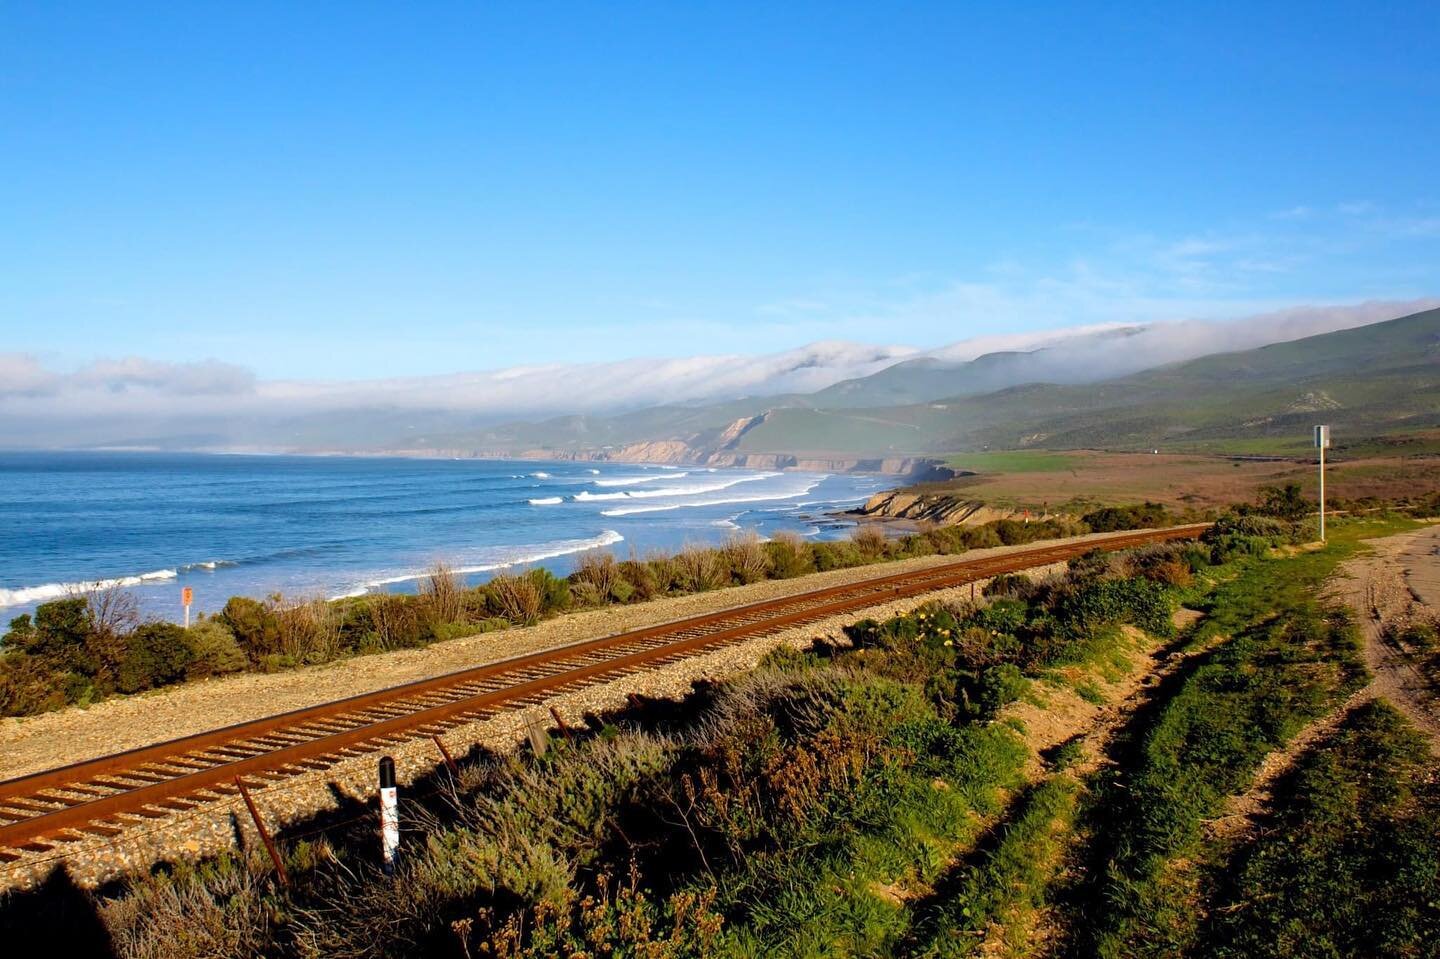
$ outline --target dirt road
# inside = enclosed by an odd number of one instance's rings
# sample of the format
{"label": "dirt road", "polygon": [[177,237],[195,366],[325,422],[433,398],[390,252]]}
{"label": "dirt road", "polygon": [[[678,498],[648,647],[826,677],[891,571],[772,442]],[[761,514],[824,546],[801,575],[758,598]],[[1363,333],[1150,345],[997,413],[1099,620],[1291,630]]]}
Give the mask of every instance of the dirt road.
{"label": "dirt road", "polygon": [[1402,711],[1430,741],[1432,752],[1440,757],[1440,693],[1411,661],[1382,639],[1384,624],[1417,617],[1440,618],[1440,524],[1368,542],[1372,551],[1343,564],[1331,586],[1334,596],[1355,610],[1364,636],[1364,654],[1374,678],[1365,691],[1385,698]]}

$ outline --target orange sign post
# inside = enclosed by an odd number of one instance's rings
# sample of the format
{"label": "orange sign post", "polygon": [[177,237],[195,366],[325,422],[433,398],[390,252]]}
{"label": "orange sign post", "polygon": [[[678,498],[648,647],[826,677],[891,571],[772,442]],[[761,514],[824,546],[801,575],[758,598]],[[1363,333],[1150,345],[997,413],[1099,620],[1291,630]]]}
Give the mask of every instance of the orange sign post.
{"label": "orange sign post", "polygon": [[182,588],[182,604],[184,608],[184,624],[187,629],[190,624],[190,610],[193,599],[193,587],[186,586]]}

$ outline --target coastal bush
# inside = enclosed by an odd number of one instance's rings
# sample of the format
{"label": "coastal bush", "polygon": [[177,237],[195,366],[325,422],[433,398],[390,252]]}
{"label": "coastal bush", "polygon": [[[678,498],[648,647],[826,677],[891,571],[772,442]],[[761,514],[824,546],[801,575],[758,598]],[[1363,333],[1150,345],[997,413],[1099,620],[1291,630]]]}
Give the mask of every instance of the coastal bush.
{"label": "coastal bush", "polygon": [[439,624],[431,622],[428,629],[415,598],[402,594],[381,593],[363,598],[354,604],[350,628],[359,638],[353,642],[360,649],[379,651],[423,646]]}
{"label": "coastal bush", "polygon": [[420,581],[419,595],[429,622],[443,624],[456,622],[462,619],[464,609],[463,584],[459,575],[446,563],[437,561]]}
{"label": "coastal bush", "polygon": [[1136,529],[1166,527],[1174,524],[1175,519],[1162,504],[1147,502],[1136,505],[1104,507],[1082,515],[1081,520],[1092,532],[1112,532]]}
{"label": "coastal bush", "polygon": [[843,540],[809,543],[809,549],[813,570],[821,572],[837,569],[851,568],[864,564],[864,559],[855,543]]}
{"label": "coastal bush", "polygon": [[686,544],[673,558],[675,585],[684,592],[702,592],[717,588],[721,585],[726,572],[723,568],[723,557],[715,550],[692,544]]}
{"label": "coastal bush", "polygon": [[81,701],[84,691],[68,689],[70,677],[79,675],[59,672],[41,659],[18,652],[0,652],[0,716],[19,716],[36,714],[61,708],[69,703]]}
{"label": "coastal bush", "polygon": [[770,559],[763,545],[754,533],[736,535],[727,539],[722,549],[732,580],[739,584],[754,583],[768,578],[771,571]]}
{"label": "coastal bush", "polygon": [[1274,517],[1286,522],[1294,523],[1304,518],[1316,510],[1316,506],[1302,495],[1300,484],[1291,483],[1281,486],[1267,486],[1261,488],[1259,501],[1253,509],[1261,514]]}
{"label": "coastal bush", "polygon": [[582,605],[602,605],[613,601],[624,602],[624,587],[628,585],[620,565],[609,551],[593,550],[581,555],[570,577],[573,596]]}
{"label": "coastal bush", "polygon": [[341,613],[335,604],[320,599],[300,600],[287,600],[277,595],[271,599],[270,610],[273,620],[278,653],[286,659],[298,664],[309,664],[326,662],[337,657],[341,650]]}
{"label": "coastal bush", "polygon": [[193,657],[184,629],[172,623],[154,622],[141,625],[126,637],[126,650],[118,670],[117,687],[121,692],[130,693],[170,684],[184,677]]}
{"label": "coastal bush", "polygon": [[994,548],[1004,545],[997,532],[991,525],[975,527],[960,527],[960,550],[954,550],[950,552],[963,552],[964,550]]}
{"label": "coastal bush", "polygon": [[786,579],[805,574],[815,570],[810,545],[793,532],[785,531],[776,534],[764,545],[769,558],[772,572],[776,578]]}
{"label": "coastal bush", "polygon": [[890,542],[882,530],[872,525],[861,526],[850,538],[862,562],[875,562],[885,557]]}
{"label": "coastal bush", "polygon": [[545,598],[539,585],[533,577],[501,573],[492,578],[486,586],[487,604],[494,613],[517,625],[529,625],[537,622],[544,609]]}
{"label": "coastal bush", "polygon": [[265,603],[245,597],[236,596],[229,599],[218,616],[230,629],[238,642],[253,662],[258,664],[262,657],[279,651],[278,625],[271,610]]}
{"label": "coastal bush", "polygon": [[627,600],[648,601],[656,598],[663,594],[664,586],[654,567],[649,563],[632,558],[619,564],[619,568],[627,595]]}
{"label": "coastal bush", "polygon": [[992,578],[981,590],[982,595],[986,597],[1001,597],[1024,596],[1033,584],[1029,576],[1023,573],[1002,573]]}
{"label": "coastal bush", "polygon": [[202,678],[227,674],[242,671],[250,664],[248,657],[227,625],[219,618],[208,618],[200,620],[185,631],[185,642],[189,650],[189,661],[186,668],[186,678]]}

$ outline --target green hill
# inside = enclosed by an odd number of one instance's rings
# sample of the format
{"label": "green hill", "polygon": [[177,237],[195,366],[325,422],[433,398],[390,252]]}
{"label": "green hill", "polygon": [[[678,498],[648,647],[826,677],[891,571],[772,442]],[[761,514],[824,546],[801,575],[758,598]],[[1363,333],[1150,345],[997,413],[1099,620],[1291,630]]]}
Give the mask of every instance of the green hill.
{"label": "green hill", "polygon": [[[870,376],[841,383],[813,394],[750,398],[703,406],[661,406],[613,416],[572,416],[427,437],[420,444],[431,447],[570,452],[609,450],[658,441],[681,442],[698,454],[714,451],[857,456],[921,454],[994,448],[1271,448],[1279,441],[1302,443],[1312,423],[1331,422],[1338,437],[1368,437],[1440,426],[1440,309],[1375,324],[1234,353],[1217,354],[1095,383],[1064,383],[1063,352],[996,353],[955,365],[928,359],[905,361]],[[1022,376],[1044,372],[1059,373],[1050,381],[1022,381]]]}

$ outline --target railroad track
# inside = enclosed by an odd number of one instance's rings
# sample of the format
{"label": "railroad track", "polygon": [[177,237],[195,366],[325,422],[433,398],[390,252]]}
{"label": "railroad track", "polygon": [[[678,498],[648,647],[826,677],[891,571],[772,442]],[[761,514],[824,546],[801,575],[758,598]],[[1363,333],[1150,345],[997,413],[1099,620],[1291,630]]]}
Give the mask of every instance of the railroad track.
{"label": "railroad track", "polygon": [[698,653],[898,599],[949,588],[1000,574],[1071,559],[1095,548],[1114,550],[1200,535],[1203,525],[1121,535],[1100,541],[1044,546],[986,559],[957,561],[919,571],[881,576],[594,639],[74,764],[0,783],[0,863],[9,863],[94,837],[119,837],[129,828],[156,822],[236,795],[237,780],[254,789],[323,771],[341,762],[547,700],[552,697],[681,660]]}

